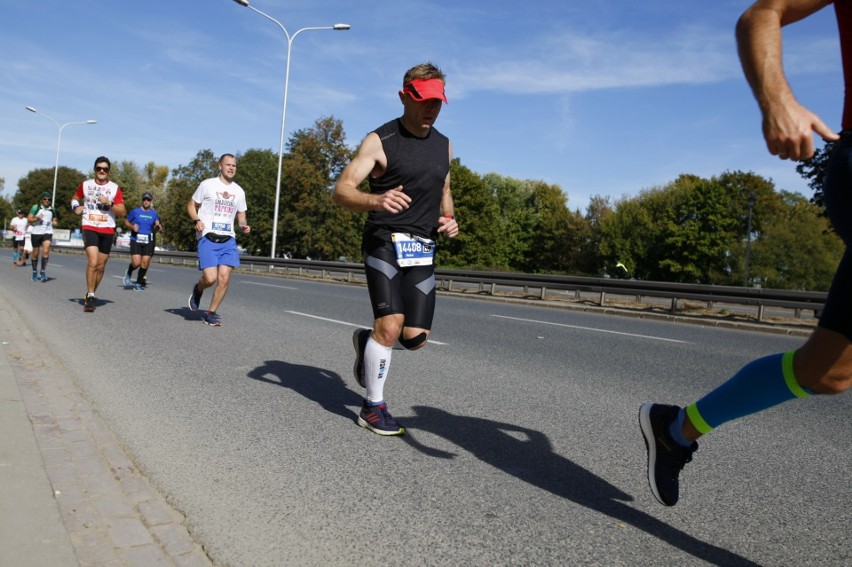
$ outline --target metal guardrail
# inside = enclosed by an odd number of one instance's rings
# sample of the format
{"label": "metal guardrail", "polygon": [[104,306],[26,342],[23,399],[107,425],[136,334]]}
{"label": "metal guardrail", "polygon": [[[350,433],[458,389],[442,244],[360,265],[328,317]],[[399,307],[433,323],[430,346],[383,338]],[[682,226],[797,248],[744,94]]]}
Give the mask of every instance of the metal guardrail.
{"label": "metal guardrail", "polygon": [[[643,281],[587,277],[526,274],[517,273],[438,269],[435,276],[440,290],[461,291],[474,287],[484,294],[497,295],[505,290],[518,290],[527,297],[536,297],[542,300],[553,298],[554,292],[573,292],[578,300],[581,293],[595,294],[597,304],[601,306],[620,297],[630,297],[641,303],[642,298],[660,298],[670,300],[670,311],[676,314],[683,301],[696,301],[706,303],[709,310],[716,304],[734,304],[755,307],[757,320],[764,321],[766,307],[775,307],[793,311],[795,317],[800,319],[803,311],[812,311],[816,316],[822,310],[827,293],[816,292]],[[354,283],[365,283],[364,269],[361,263],[317,261],[298,259],[273,259],[243,255],[241,271],[319,277],[323,279],[335,278]],[[163,263],[195,264],[196,253],[178,252],[157,252],[155,261]],[[462,284],[468,288],[459,288]]]}
{"label": "metal guardrail", "polygon": [[[565,292],[574,292],[576,300],[583,294],[593,294],[595,303],[602,307],[626,297],[642,304],[642,298],[670,299],[670,313],[676,314],[684,301],[704,302],[708,309],[714,309],[714,305],[738,305],[755,307],[757,321],[764,321],[768,307],[790,310],[798,320],[806,310],[818,317],[824,305],[827,293],[819,292],[690,284],[614,279],[594,277],[566,276],[442,269],[436,269],[436,278],[439,289],[446,291],[468,291],[473,287],[480,293],[492,295],[519,293],[526,297],[536,297],[541,300],[556,299],[555,293],[560,293],[563,300]],[[366,284],[362,263],[318,261],[302,259],[275,259],[252,256],[241,256],[241,271],[338,279],[352,283]],[[195,266],[197,261],[196,253],[157,251],[153,262]],[[62,246],[53,249],[61,253],[83,254],[83,250]],[[129,250],[113,247],[113,255],[129,255]]]}

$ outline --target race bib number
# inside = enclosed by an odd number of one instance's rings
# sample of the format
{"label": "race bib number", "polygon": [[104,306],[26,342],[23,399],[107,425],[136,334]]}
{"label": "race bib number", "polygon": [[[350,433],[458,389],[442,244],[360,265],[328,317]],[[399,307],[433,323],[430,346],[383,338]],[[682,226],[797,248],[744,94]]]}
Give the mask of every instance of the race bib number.
{"label": "race bib number", "polygon": [[148,244],[150,236],[147,234],[137,234],[137,238],[136,239],[138,244]]}
{"label": "race bib number", "polygon": [[403,267],[420,266],[433,264],[435,251],[435,242],[429,239],[403,233],[392,233],[392,239],[395,250],[398,266]]}
{"label": "race bib number", "polygon": [[211,227],[213,231],[230,233],[232,229],[231,228],[231,223],[213,222]]}

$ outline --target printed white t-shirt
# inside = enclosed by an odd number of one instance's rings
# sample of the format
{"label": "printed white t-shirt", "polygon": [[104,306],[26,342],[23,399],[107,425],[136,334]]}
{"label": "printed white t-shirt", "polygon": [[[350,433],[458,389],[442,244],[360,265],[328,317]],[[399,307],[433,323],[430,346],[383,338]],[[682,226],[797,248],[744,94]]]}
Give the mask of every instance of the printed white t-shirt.
{"label": "printed white t-shirt", "polygon": [[245,212],[247,208],[244,190],[235,182],[227,184],[221,181],[219,177],[205,179],[198,187],[192,197],[193,202],[200,203],[198,214],[205,227],[202,233],[197,234],[198,240],[209,232],[222,235],[236,236],[234,224],[237,213]]}

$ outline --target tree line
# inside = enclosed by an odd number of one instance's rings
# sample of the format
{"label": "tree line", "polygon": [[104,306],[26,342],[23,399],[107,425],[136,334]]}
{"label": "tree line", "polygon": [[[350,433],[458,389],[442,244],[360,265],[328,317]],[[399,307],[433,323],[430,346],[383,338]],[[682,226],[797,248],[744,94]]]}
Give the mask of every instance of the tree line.
{"label": "tree line", "polygon": [[[799,194],[776,189],[772,181],[751,172],[729,171],[707,179],[686,173],[664,185],[645,189],[630,198],[592,197],[585,212],[570,209],[563,188],[538,180],[520,180],[495,173],[477,174],[455,158],[451,165],[452,188],[461,231],[457,239],[439,241],[438,265],[449,268],[636,278],[646,280],[725,285],[756,285],[782,289],[827,290],[844,248],[841,240],[832,231],[821,204],[821,174],[829,147],[799,165],[798,172],[810,181],[816,195],[810,200]],[[360,237],[365,215],[344,210],[330,201],[334,183],[354,153],[346,144],[342,121],[323,116],[310,127],[291,134],[282,166],[277,250],[297,258],[360,261]],[[217,155],[204,148],[187,164],[172,169],[150,162],[141,167],[129,160],[113,164],[110,176],[123,190],[129,211],[140,204],[143,192],[151,192],[165,228],[164,241],[181,250],[195,250],[195,233],[186,213],[186,204],[201,180],[218,175]],[[237,180],[246,191],[251,234],[239,236],[239,243],[252,255],[270,255],[278,155],[269,149],[250,149],[239,155]],[[64,166],[58,170],[56,207],[59,228],[79,228],[79,218],[71,212],[69,203],[75,188],[90,175]],[[29,208],[43,191],[52,188],[54,168],[35,169],[20,180],[11,208]]]}

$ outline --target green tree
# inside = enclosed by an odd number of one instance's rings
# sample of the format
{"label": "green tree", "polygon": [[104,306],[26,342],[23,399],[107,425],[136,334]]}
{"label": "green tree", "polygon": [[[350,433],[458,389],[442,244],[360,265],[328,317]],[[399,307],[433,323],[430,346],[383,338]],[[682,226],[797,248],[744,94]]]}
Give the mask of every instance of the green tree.
{"label": "green tree", "polygon": [[[246,215],[248,223],[251,227],[251,232],[247,235],[238,235],[239,242],[251,255],[268,256],[271,251],[271,242],[277,160],[277,154],[271,150],[251,149],[239,156],[236,180],[246,193],[247,209]],[[281,228],[279,223],[279,234]]]}
{"label": "green tree", "polygon": [[614,213],[601,223],[601,250],[608,267],[622,261],[637,278],[664,281],[719,284],[741,282],[742,252],[748,229],[748,200],[754,195],[756,204],[752,211],[752,233],[759,233],[764,220],[775,208],[774,188],[771,183],[751,173],[727,172],[721,176],[707,179],[692,175],[682,175],[668,185],[643,191],[635,199],[626,199],[617,204]]}
{"label": "green tree", "polygon": [[482,177],[490,192],[490,198],[495,201],[497,208],[496,216],[493,223],[497,233],[496,240],[493,244],[496,252],[495,265],[514,270],[523,270],[531,245],[535,240],[533,229],[535,222],[535,212],[529,207],[530,187],[526,183],[518,179],[503,176],[496,173],[489,173]]}
{"label": "green tree", "polygon": [[[3,227],[4,230],[8,228],[12,218],[16,217],[16,211],[9,198],[0,198],[0,217],[6,220],[5,224]],[[4,191],[5,182],[4,178],[0,177],[0,192]]]}
{"label": "green tree", "polygon": [[441,236],[438,241],[437,264],[444,267],[483,269],[492,269],[503,266],[505,260],[497,220],[499,214],[497,203],[493,198],[489,187],[480,176],[461,164],[459,158],[454,158],[451,163],[450,177],[454,206],[454,213],[460,229],[457,237],[452,239]]}
{"label": "green tree", "polygon": [[[742,285],[745,274],[745,259],[748,243],[759,238],[765,223],[775,218],[780,212],[780,197],[771,181],[751,172],[734,171],[724,173],[712,179],[721,184],[730,197],[730,214],[736,221],[728,255],[728,278],[723,277],[713,283],[721,283],[731,285]],[[749,222],[751,226],[751,233],[749,234]]]}
{"label": "green tree", "polygon": [[534,214],[533,234],[535,238],[526,259],[525,271],[538,272],[564,271],[569,268],[573,251],[571,241],[572,218],[567,206],[567,197],[560,187],[540,181],[525,181],[530,188],[529,206]]}
{"label": "green tree", "polygon": [[360,259],[361,230],[363,226],[364,215],[353,213],[334,204],[331,199],[334,183],[353,154],[345,145],[345,135],[342,122],[332,117],[325,117],[317,120],[313,127],[295,132],[288,143],[289,152],[284,162],[284,179],[281,198],[279,230],[279,250],[293,253],[294,257],[310,257],[315,259],[336,260],[341,257],[351,260]]}
{"label": "green tree", "polygon": [[[124,160],[116,163],[112,163],[109,178],[121,188],[127,212],[138,206],[141,202],[141,197],[145,190],[142,172],[136,163],[128,160]],[[125,232],[124,223],[124,218],[116,218],[117,233]]]}
{"label": "green tree", "polygon": [[766,221],[762,232],[752,246],[750,276],[768,288],[828,291],[836,268],[843,254],[844,246],[841,240],[830,228],[828,220],[821,214],[822,208],[796,193],[782,192],[779,199],[780,204],[776,214]]}
{"label": "green tree", "polygon": [[147,162],[142,171],[143,181],[142,188],[144,192],[151,192],[154,198],[155,205],[165,201],[166,194],[166,185],[169,173],[169,166],[162,165],[158,165],[153,162]]}
{"label": "green tree", "polygon": [[[56,198],[54,205],[58,228],[73,230],[80,227],[80,218],[70,210],[70,203],[80,183],[87,179],[86,174],[76,169],[60,166],[57,171]],[[19,208],[28,211],[35,204],[39,203],[39,196],[45,191],[52,194],[55,168],[41,168],[29,171],[18,183],[18,191],[13,198],[13,204],[15,209]]]}
{"label": "green tree", "polygon": [[615,203],[613,213],[600,219],[600,255],[606,274],[619,277],[623,275],[616,268],[620,263],[626,267],[628,276],[640,279],[651,279],[656,272],[653,262],[649,262],[648,253],[655,245],[659,231],[651,212],[639,198],[623,198]]}
{"label": "green tree", "polygon": [[580,274],[589,275],[600,275],[605,266],[601,252],[602,226],[610,216],[614,214],[613,208],[609,197],[596,195],[591,197],[590,201],[584,216],[586,229],[585,234],[581,236],[579,254],[577,261],[577,270]]}
{"label": "green tree", "polygon": [[662,245],[657,249],[664,253],[658,260],[661,278],[667,281],[706,283],[715,283],[727,277],[728,267],[727,253],[735,240],[736,219],[731,217],[731,198],[729,192],[715,180],[706,180],[689,176],[680,176],[669,189],[674,197],[671,210],[661,213],[663,224]]}
{"label": "green tree", "polygon": [[196,234],[187,214],[187,204],[198,185],[205,179],[218,175],[218,158],[209,148],[198,152],[195,157],[189,164],[176,167],[172,171],[172,177],[167,186],[165,202],[158,208],[158,212],[166,229],[166,240],[181,250],[192,251],[196,249]]}

